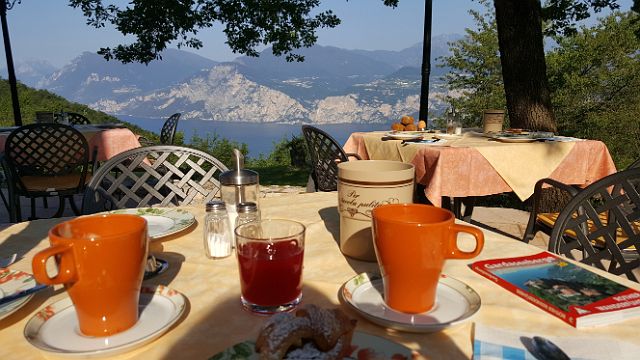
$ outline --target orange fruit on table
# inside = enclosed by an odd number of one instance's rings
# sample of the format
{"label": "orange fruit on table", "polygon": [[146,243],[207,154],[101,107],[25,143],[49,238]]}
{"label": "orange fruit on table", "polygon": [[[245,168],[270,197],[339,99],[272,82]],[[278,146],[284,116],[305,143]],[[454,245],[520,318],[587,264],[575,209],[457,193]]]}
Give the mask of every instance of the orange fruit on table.
{"label": "orange fruit on table", "polygon": [[391,125],[391,129],[395,131],[403,131],[405,126],[400,123],[394,123]]}
{"label": "orange fruit on table", "polygon": [[418,129],[426,129],[427,127],[426,122],[424,120],[420,120],[417,125]]}
{"label": "orange fruit on table", "polygon": [[411,123],[413,124],[406,125],[405,128],[406,131],[416,131],[418,128],[415,124]]}
{"label": "orange fruit on table", "polygon": [[401,118],[401,123],[406,126],[406,125],[413,124],[414,122],[414,118],[406,115]]}

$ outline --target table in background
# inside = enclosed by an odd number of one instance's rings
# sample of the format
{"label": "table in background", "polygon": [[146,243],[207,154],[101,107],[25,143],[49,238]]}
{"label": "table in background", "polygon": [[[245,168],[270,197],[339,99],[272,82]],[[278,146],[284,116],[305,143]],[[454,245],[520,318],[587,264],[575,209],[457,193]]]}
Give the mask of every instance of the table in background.
{"label": "table in background", "polygon": [[[524,144],[501,143],[484,138],[468,136],[455,141],[446,140],[441,144],[402,143],[398,140],[383,140],[385,132],[373,132],[369,133],[354,133],[349,137],[344,146],[346,152],[358,153],[362,159],[381,160],[396,160],[412,163],[416,170],[416,181],[425,186],[425,195],[432,204],[441,207],[442,197],[459,198],[490,195],[513,191],[512,187],[480,151],[502,151],[505,161],[514,155],[509,149],[531,149],[530,155],[543,155],[553,146],[567,146],[557,142],[539,142]],[[533,177],[527,180],[520,191],[515,192],[525,201],[532,193],[536,181],[544,177],[549,177],[567,184],[585,186],[616,171],[613,161],[605,144],[600,141],[587,140],[585,141],[574,141],[571,149],[567,151],[563,159],[558,159],[558,165],[548,170],[548,175],[537,178]],[[516,159],[524,164],[523,178],[528,176],[527,169],[529,159],[525,153],[522,159]]]}
{"label": "table in background", "polygon": [[[163,358],[204,359],[238,342],[255,338],[266,318],[247,313],[240,305],[240,284],[235,256],[220,260],[210,260],[204,257],[201,220],[204,215],[204,207],[185,207],[194,214],[199,223],[191,229],[162,241],[152,242],[150,248],[158,257],[169,260],[170,267],[167,272],[144,283],[166,285],[185,294],[189,304],[185,317],[167,333],[155,341],[117,358]],[[514,295],[474,272],[468,266],[472,261],[452,260],[445,264],[444,273],[468,284],[482,297],[482,307],[470,321],[443,331],[429,334],[416,334],[393,331],[373,324],[353,312],[347,311],[358,320],[357,330],[387,338],[419,351],[429,358],[440,359],[469,359],[472,353],[472,325],[473,321],[497,328],[551,335],[610,337],[634,343],[638,343],[637,330],[640,326],[640,319],[634,319],[610,326],[578,331],[560,320]],[[342,284],[358,273],[377,270],[377,264],[345,258],[339,251],[339,218],[337,210],[337,192],[327,193],[314,193],[263,199],[261,203],[263,217],[276,217],[300,221],[307,226],[304,272],[303,303],[313,303],[323,307],[339,306],[338,292]],[[0,322],[0,359],[44,358],[43,354],[29,344],[22,334],[25,324],[41,308],[68,296],[60,285],[53,289],[38,294],[23,308]],[[11,268],[31,272],[30,262],[34,254],[48,245],[46,234],[48,229],[61,219],[49,219],[16,224],[0,232],[0,254],[18,253],[22,258]],[[476,260],[538,253],[540,249],[483,229],[485,236],[485,248]],[[621,283],[640,290],[640,284],[617,278]]]}
{"label": "table in background", "polygon": [[[74,127],[84,135],[88,142],[90,151],[93,152],[93,148],[97,148],[97,161],[105,161],[122,152],[141,146],[137,135],[127,128],[118,126],[98,125],[88,124],[90,125],[75,125]],[[0,131],[0,152],[4,152],[5,143],[8,136],[13,128],[7,128],[8,131]]]}

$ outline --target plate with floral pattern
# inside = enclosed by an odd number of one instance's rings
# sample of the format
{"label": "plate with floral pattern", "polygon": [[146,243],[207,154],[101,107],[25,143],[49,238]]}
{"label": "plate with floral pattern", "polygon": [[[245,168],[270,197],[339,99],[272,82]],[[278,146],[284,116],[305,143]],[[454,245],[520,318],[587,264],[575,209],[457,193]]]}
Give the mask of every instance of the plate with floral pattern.
{"label": "plate with floral pattern", "polygon": [[76,312],[70,298],[63,299],[47,306],[35,314],[27,323],[24,330],[24,335],[28,342],[42,351],[55,356],[82,358],[91,357],[110,356],[122,353],[144,345],[156,339],[169,330],[173,324],[177,322],[184,312],[186,305],[186,299],[182,294],[172,289],[161,285],[153,287],[141,287],[139,310],[140,314],[138,322],[132,327],[122,332],[106,337],[95,337],[82,335],[78,329]]}
{"label": "plate with floral pattern", "polygon": [[[2,268],[0,271],[0,298],[2,298],[36,286],[36,282],[31,274],[16,270],[12,270],[7,268]],[[35,294],[32,294],[15,300],[0,306],[0,320],[10,315],[25,305]]]}
{"label": "plate with floral pattern", "polygon": [[[387,339],[377,336],[357,331],[353,335],[350,353],[343,359],[359,359],[357,360],[378,359],[409,360],[414,358],[417,354],[410,349],[402,345]],[[237,359],[256,360],[260,358],[255,351],[255,342],[249,340],[234,345],[217,354],[213,355],[209,360],[230,360]]]}
{"label": "plate with floral pattern", "polygon": [[195,217],[188,211],[177,208],[158,208],[148,207],[146,208],[135,208],[114,210],[110,213],[125,214],[132,214],[141,216],[147,220],[148,224],[148,233],[151,240],[156,240],[179,232],[189,227],[195,223]]}
{"label": "plate with floral pattern", "polygon": [[389,308],[385,303],[383,297],[383,281],[379,273],[362,273],[347,281],[341,288],[339,293],[344,303],[372,322],[386,327],[402,331],[423,333],[439,331],[458,324],[468,320],[480,309],[481,303],[480,297],[471,287],[460,281],[444,275],[440,279],[438,285],[435,305],[430,311],[418,314],[403,313]]}

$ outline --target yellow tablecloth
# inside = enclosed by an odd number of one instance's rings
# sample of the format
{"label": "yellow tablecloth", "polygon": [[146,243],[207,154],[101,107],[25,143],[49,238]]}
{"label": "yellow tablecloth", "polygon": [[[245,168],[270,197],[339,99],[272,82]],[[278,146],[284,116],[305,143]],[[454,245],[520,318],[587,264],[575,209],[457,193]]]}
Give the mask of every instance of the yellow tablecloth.
{"label": "yellow tablecloth", "polygon": [[[151,343],[116,358],[175,359],[204,359],[240,341],[254,338],[265,318],[252,315],[242,310],[239,300],[240,290],[236,260],[233,256],[222,260],[209,260],[204,255],[201,228],[199,224],[186,232],[152,244],[151,249],[158,257],[170,260],[170,267],[165,274],[149,281],[150,284],[163,284],[181,292],[188,298],[187,315],[165,335]],[[353,317],[358,319],[357,330],[385,337],[419,351],[429,358],[440,359],[470,359],[472,352],[472,324],[476,322],[499,328],[553,335],[608,337],[638,343],[637,330],[640,326],[640,318],[605,327],[579,331],[532,305],[509,293],[469,269],[469,261],[447,261],[444,270],[446,274],[466,283],[478,292],[482,299],[482,308],[469,322],[436,333],[426,334],[413,334],[388,330],[369,322],[357,314],[348,310]],[[378,265],[346,258],[338,251],[339,219],[336,207],[337,197],[335,193],[316,193],[265,199],[261,202],[263,217],[286,218],[301,221],[307,226],[306,246],[304,264],[304,302],[327,306],[339,306],[338,291],[342,284],[357,273],[376,270]],[[0,321],[0,359],[38,359],[46,357],[25,340],[22,334],[25,324],[37,310],[67,296],[61,286],[38,294],[23,309]],[[48,246],[46,232],[57,220],[40,220],[17,224],[0,232],[0,256],[15,252],[24,257],[11,268],[31,272],[30,261],[34,253]],[[479,259],[524,255],[539,252],[539,249],[485,230],[486,245]],[[205,216],[202,208],[184,208],[194,213],[199,221]],[[621,279],[624,284],[639,289],[640,285]]]}

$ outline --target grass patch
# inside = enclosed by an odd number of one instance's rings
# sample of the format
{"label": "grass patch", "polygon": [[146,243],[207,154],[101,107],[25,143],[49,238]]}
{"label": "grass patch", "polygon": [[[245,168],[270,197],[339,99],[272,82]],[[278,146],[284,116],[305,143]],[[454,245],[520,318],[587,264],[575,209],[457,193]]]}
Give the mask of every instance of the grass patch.
{"label": "grass patch", "polygon": [[264,167],[252,166],[248,168],[259,173],[260,180],[260,185],[283,185],[306,186],[308,180],[309,172],[308,170],[285,165],[273,165]]}

